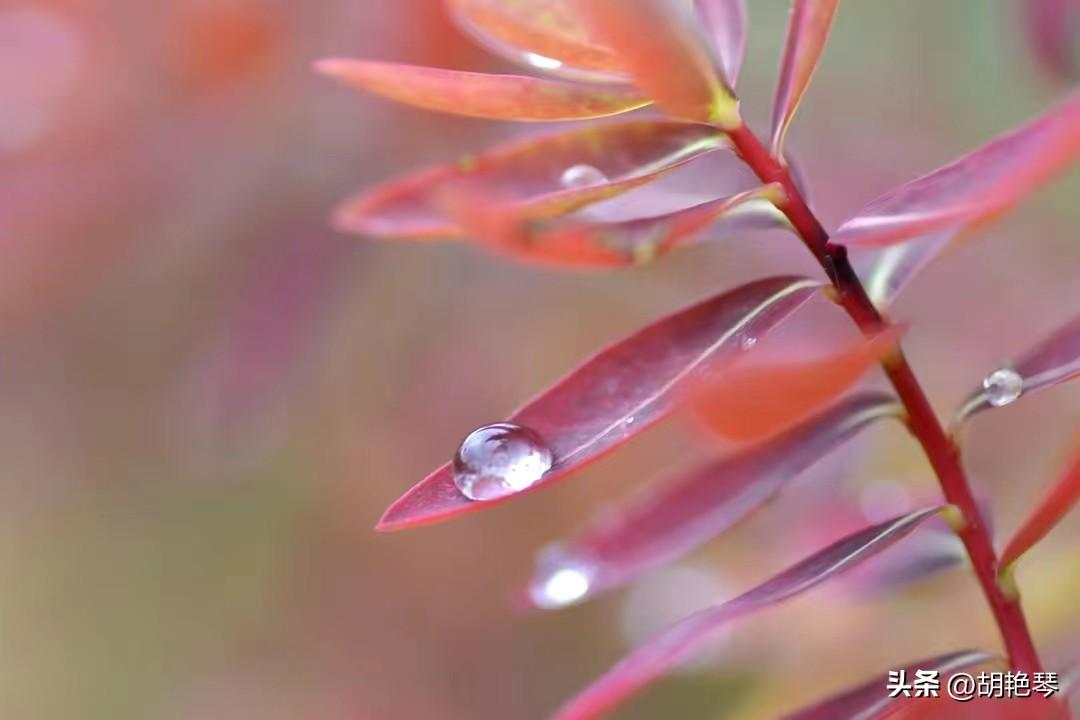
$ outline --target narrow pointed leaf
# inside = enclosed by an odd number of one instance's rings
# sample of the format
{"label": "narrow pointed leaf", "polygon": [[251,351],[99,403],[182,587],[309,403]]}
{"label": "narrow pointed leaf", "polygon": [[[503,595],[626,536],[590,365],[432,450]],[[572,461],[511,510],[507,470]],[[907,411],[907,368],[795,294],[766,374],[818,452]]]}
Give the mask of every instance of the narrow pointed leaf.
{"label": "narrow pointed leaf", "polygon": [[[1080,316],[1077,316],[1059,328],[1007,366],[1022,380],[1022,397],[1080,377]],[[992,393],[984,385],[971,393],[961,405],[953,422],[954,426],[961,424],[980,412],[1012,403],[994,398]]]}
{"label": "narrow pointed leaf", "polygon": [[1072,456],[1068,470],[1050,489],[1042,500],[1021,524],[1002,554],[1001,567],[1008,567],[1041,540],[1065,517],[1069,514],[1080,499],[1080,445]]}
{"label": "narrow pointed leaf", "polygon": [[853,396],[773,440],[680,472],[634,499],[624,507],[606,511],[593,526],[571,543],[557,545],[542,554],[527,593],[534,605],[549,608],[570,604],[558,595],[560,579],[569,571],[581,573],[587,580],[587,592],[574,594],[573,601],[581,601],[625,584],[645,572],[674,561],[736,524],[770,499],[799,474],[873,422],[897,413],[896,401],[888,394],[867,392]]}
{"label": "narrow pointed leaf", "polygon": [[[783,720],[835,720],[840,719],[877,720],[894,714],[903,706],[913,702],[914,698],[902,696],[889,699],[887,690],[888,672],[863,685],[834,696],[808,708],[786,716]],[[903,669],[907,678],[914,678],[917,670],[933,671],[939,673],[944,688],[949,677],[958,672],[964,671],[1001,660],[998,656],[986,652],[969,650],[926,659],[909,665]]]}
{"label": "narrow pointed leaf", "polygon": [[774,100],[772,118],[772,147],[774,156],[781,157],[784,139],[792,118],[807,89],[825,46],[837,8],[839,0],[793,0],[786,41],[781,62],[778,84]]}
{"label": "narrow pointed leaf", "polygon": [[[607,453],[670,414],[683,393],[682,384],[702,372],[716,370],[740,352],[739,333],[767,333],[818,293],[819,284],[799,277],[775,277],[751,283],[692,306],[660,320],[600,351],[550,388],[509,416],[508,421],[530,428],[546,441],[555,459],[552,468],[533,488],[548,485]],[[469,502],[456,488],[448,463],[419,483],[389,508],[378,526],[382,531],[427,524],[491,505],[499,501]]]}
{"label": "narrow pointed leaf", "polygon": [[882,246],[932,234],[948,228],[965,229],[1003,212],[1042,183],[1080,158],[1080,96],[1079,92],[1042,116],[930,174],[915,180],[876,199],[843,224],[834,235],[833,241],[853,247]]}
{"label": "narrow pointed leaf", "polygon": [[587,221],[537,222],[519,212],[501,210],[482,197],[470,198],[459,210],[458,221],[487,247],[521,260],[564,267],[608,268],[647,264],[700,238],[708,228],[731,232],[743,229],[785,226],[783,217],[768,198],[775,190],[771,187],[765,187],[655,216],[619,221]]}
{"label": "narrow pointed leaf", "polygon": [[[727,145],[723,135],[710,126],[670,121],[623,121],[577,129],[568,132],[509,143],[463,159],[455,164],[431,168],[364,192],[343,204],[335,216],[339,228],[372,237],[433,239],[463,237],[463,231],[445,212],[446,189],[461,185],[475,192],[489,190],[501,203],[511,205],[535,218],[558,216],[613,197],[644,184],[681,165]],[[566,183],[567,172],[580,168],[596,179],[588,183]]]}
{"label": "narrow pointed leaf", "polygon": [[688,4],[672,0],[576,0],[577,6],[593,34],[615,51],[637,85],[665,111],[676,117],[728,127],[737,124],[737,105],[733,95],[717,74],[706,40],[700,36]]}
{"label": "narrow pointed leaf", "polygon": [[566,705],[554,716],[555,720],[589,720],[603,716],[684,661],[714,633],[734,621],[803,593],[878,554],[908,535],[922,522],[938,512],[941,508],[928,508],[867,528],[842,539],[791,567],[747,592],[723,604],[701,611],[670,627],[631,653]]}
{"label": "narrow pointed leaf", "polygon": [[740,441],[760,440],[783,430],[809,415],[835,398],[850,387],[875,365],[879,359],[892,350],[904,331],[903,326],[895,326],[868,340],[861,340],[851,347],[824,359],[800,363],[766,364],[741,363],[717,378],[708,378],[692,390],[691,402],[694,410],[710,429],[728,438]]}
{"label": "narrow pointed leaf", "polygon": [[745,0],[695,0],[696,9],[710,35],[717,60],[728,88],[735,88],[745,53],[747,37],[747,18]]}
{"label": "narrow pointed leaf", "polygon": [[622,67],[615,53],[592,37],[573,7],[573,0],[443,0],[455,21],[481,44],[496,54],[525,66],[574,79],[607,81],[620,78]]}
{"label": "narrow pointed leaf", "polygon": [[879,309],[886,309],[910,281],[949,247],[959,232],[951,227],[939,232],[901,244],[887,246],[866,257],[856,259],[856,268],[869,297]]}
{"label": "narrow pointed leaf", "polygon": [[315,64],[318,71],[352,86],[408,105],[444,113],[489,119],[523,121],[555,121],[589,119],[617,115],[649,104],[638,92],[627,88],[605,88],[522,76],[485,74],[373,61],[328,58]]}

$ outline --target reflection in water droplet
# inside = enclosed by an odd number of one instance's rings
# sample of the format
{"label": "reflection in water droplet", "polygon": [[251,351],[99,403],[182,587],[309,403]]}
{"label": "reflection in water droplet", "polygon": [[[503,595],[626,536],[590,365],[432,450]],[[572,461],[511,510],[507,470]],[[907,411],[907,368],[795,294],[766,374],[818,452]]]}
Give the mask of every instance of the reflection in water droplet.
{"label": "reflection in water droplet", "polygon": [[994,407],[1001,407],[1011,404],[1023,394],[1024,380],[1016,371],[1009,368],[1003,368],[994,371],[985,378],[982,384],[988,403]]}
{"label": "reflection in water droplet", "polygon": [[568,189],[579,189],[602,184],[608,182],[608,179],[601,170],[593,166],[585,164],[579,164],[570,167],[565,170],[561,176],[560,181],[563,186]]}
{"label": "reflection in water droplet", "polygon": [[557,70],[563,66],[562,62],[556,59],[530,52],[524,52],[524,58],[528,64],[539,69],[548,70]]}
{"label": "reflection in water droplet", "polygon": [[553,546],[541,552],[537,565],[537,570],[529,586],[528,591],[530,599],[535,606],[542,609],[559,609],[578,603],[588,595],[594,581],[594,564],[584,559],[574,557],[558,546]]}
{"label": "reflection in water droplet", "polygon": [[452,474],[455,484],[464,496],[472,500],[489,500],[510,495],[528,488],[540,480],[553,464],[552,452],[539,435],[530,429],[510,423],[498,423],[479,428],[471,433],[461,444],[452,463]]}

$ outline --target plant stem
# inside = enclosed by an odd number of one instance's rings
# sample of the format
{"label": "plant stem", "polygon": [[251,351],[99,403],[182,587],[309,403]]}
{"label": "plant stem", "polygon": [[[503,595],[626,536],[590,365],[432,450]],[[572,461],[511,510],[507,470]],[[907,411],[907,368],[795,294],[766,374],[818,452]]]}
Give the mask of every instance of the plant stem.
{"label": "plant stem", "polygon": [[[938,479],[946,501],[957,508],[963,517],[956,530],[966,550],[980,585],[989,603],[1004,643],[1013,670],[1028,672],[1041,671],[1041,664],[1027,625],[1015,587],[1006,590],[998,580],[999,561],[966,475],[958,448],[940,423],[900,347],[882,361],[882,366],[906,411],[909,429],[921,445]],[[844,246],[830,242],[828,235],[794,184],[785,166],[768,152],[754,133],[744,124],[727,131],[738,153],[764,183],[779,183],[787,196],[779,207],[826,272],[837,294],[837,300],[865,335],[870,336],[889,326],[889,321],[877,310],[851,265]]]}

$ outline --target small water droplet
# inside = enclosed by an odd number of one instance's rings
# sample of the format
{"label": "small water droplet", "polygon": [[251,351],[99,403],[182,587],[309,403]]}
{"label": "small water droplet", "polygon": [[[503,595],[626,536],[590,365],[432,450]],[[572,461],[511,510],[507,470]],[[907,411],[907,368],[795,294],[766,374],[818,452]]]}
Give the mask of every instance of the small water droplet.
{"label": "small water droplet", "polygon": [[1001,368],[989,374],[983,381],[982,385],[986,395],[987,401],[992,407],[1002,407],[1010,404],[1016,400],[1022,395],[1024,382],[1022,376],[1014,370],[1007,368]]}
{"label": "small water droplet", "polygon": [[754,347],[757,343],[757,338],[752,336],[744,336],[740,342],[740,347],[744,350],[748,350]]}
{"label": "small water droplet", "polygon": [[528,589],[529,597],[535,606],[542,609],[559,609],[578,603],[588,595],[593,586],[595,578],[594,564],[569,553],[560,546],[552,546],[540,553],[537,567],[537,571]]}
{"label": "small water droplet", "polygon": [[490,500],[510,495],[528,488],[540,480],[553,464],[553,454],[538,434],[531,429],[510,423],[496,423],[478,429],[469,434],[459,447],[451,466],[454,483],[466,498],[477,501]]}
{"label": "small water droplet", "polygon": [[608,182],[607,176],[600,170],[593,166],[585,164],[578,164],[568,168],[562,173],[560,181],[563,186],[568,189],[579,189],[602,184]]}
{"label": "small water droplet", "polygon": [[626,425],[632,425],[635,421],[635,416],[631,415],[630,415],[624,421]]}

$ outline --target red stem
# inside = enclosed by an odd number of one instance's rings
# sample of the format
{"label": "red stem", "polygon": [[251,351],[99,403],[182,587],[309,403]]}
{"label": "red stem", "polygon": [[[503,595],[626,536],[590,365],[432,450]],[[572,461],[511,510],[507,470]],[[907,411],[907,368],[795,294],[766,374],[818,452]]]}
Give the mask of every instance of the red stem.
{"label": "red stem", "polygon": [[[1029,672],[1041,671],[1041,664],[1027,625],[1015,587],[1005,590],[998,579],[999,561],[967,478],[958,449],[937,418],[919,382],[900,349],[881,363],[906,410],[908,427],[922,447],[939,480],[945,499],[962,513],[963,519],[957,531],[965,547],[980,585],[989,603],[1014,670]],[[826,272],[838,295],[837,301],[849,314],[864,334],[873,335],[889,326],[889,321],[879,313],[850,264],[845,246],[830,243],[828,235],[795,186],[785,166],[770,154],[751,130],[745,124],[727,132],[739,154],[764,183],[776,183],[783,187],[786,197],[780,208]]]}

